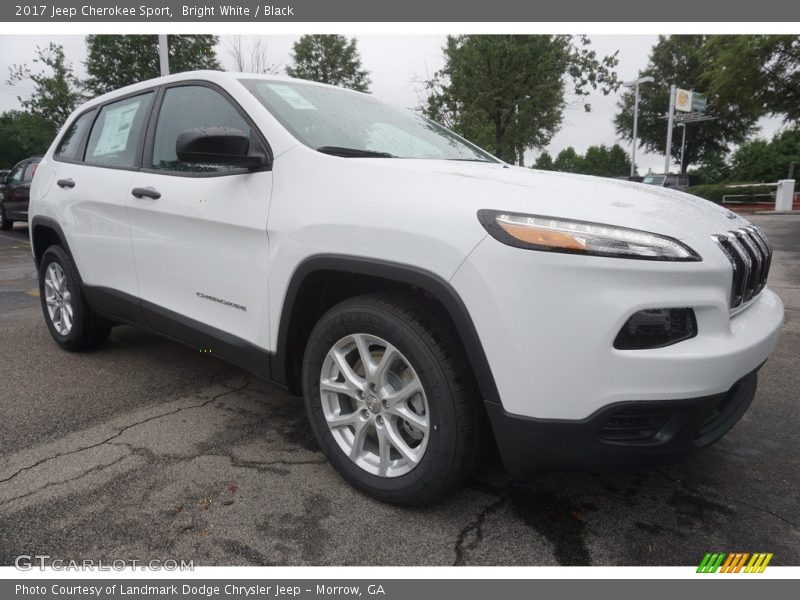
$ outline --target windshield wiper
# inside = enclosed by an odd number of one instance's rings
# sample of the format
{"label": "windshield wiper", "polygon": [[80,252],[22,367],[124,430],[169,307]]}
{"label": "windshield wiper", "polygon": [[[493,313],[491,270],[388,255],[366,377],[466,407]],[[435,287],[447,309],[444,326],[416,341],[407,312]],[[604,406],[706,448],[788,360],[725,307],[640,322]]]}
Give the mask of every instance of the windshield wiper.
{"label": "windshield wiper", "polygon": [[498,164],[498,162],[490,160],[477,158],[448,158],[447,160],[451,161],[472,162],[478,162],[485,163]]}
{"label": "windshield wiper", "polygon": [[327,154],[343,157],[359,157],[382,158],[395,158],[392,154],[385,152],[374,151],[362,149],[333,146],[324,146],[317,148],[317,151]]}

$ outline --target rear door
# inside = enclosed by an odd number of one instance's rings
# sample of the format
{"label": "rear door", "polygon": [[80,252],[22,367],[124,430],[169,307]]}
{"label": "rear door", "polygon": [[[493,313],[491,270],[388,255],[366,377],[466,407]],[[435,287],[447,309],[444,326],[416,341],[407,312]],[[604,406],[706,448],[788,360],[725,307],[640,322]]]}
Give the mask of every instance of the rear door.
{"label": "rear door", "polygon": [[[213,164],[197,165],[182,163],[176,156],[177,135],[186,130],[210,127],[225,127],[238,129],[249,135],[251,151],[266,152],[266,143],[252,122],[230,96],[218,87],[202,82],[182,82],[162,89],[156,116],[150,128],[142,169],[129,185],[127,204],[131,222],[135,257],[143,305],[153,326],[163,330],[168,320],[180,322],[189,329],[205,328],[212,336],[231,335],[264,349],[268,347],[267,284],[268,244],[266,226],[273,174],[268,168],[253,172],[240,168]],[[150,196],[134,197],[132,188],[150,188],[154,193]]]}
{"label": "rear door", "polygon": [[[54,155],[53,165],[57,184],[51,192],[60,212],[59,219],[85,285],[102,288],[118,297],[120,291],[130,301],[136,302],[138,286],[131,242],[130,222],[127,214],[126,201],[135,172],[140,164],[146,130],[155,93],[151,91],[113,101],[78,117],[67,131]],[[113,306],[104,306],[100,309],[117,314]]]}

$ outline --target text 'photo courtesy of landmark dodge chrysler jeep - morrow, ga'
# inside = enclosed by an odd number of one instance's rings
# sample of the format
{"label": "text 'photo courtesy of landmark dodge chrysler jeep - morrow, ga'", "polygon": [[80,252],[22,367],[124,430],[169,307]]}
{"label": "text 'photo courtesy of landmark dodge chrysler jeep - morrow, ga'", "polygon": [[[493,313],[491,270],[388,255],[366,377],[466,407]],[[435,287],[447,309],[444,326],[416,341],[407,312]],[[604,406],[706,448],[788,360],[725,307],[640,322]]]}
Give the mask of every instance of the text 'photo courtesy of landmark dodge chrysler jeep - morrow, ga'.
{"label": "text 'photo courtesy of landmark dodge chrysler jeep - morrow, ga'", "polygon": [[739,216],[700,198],[651,185],[511,167],[435,123],[364,94],[287,78],[219,72],[191,72],[140,83],[91,100],[74,112],[38,167],[31,190],[30,231],[46,324],[57,343],[72,352],[100,346],[116,324],[136,325],[202,349],[303,394],[313,435],[332,464],[350,484],[380,500],[398,503],[429,502],[463,480],[475,466],[485,442],[496,443],[507,470],[516,479],[528,478],[543,469],[645,464],[674,459],[716,441],[738,421],[755,396],[757,371],[776,345],[783,318],[783,303],[765,286],[773,251],[764,233]]}

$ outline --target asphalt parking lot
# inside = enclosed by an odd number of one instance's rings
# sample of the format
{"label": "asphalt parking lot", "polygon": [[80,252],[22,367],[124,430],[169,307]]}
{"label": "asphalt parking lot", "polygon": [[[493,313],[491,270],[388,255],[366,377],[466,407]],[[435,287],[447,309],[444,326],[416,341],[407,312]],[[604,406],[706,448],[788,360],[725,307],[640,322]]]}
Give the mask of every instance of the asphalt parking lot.
{"label": "asphalt parking lot", "polygon": [[761,371],[758,395],[742,421],[713,448],[671,467],[620,473],[552,473],[524,486],[511,483],[497,460],[489,460],[474,480],[436,506],[413,509],[390,507],[361,496],[340,479],[316,449],[300,400],[264,381],[206,355],[124,326],[116,329],[104,349],[80,356],[61,351],[49,337],[38,303],[35,274],[24,225],[0,234],[0,565],[10,565],[19,554],[44,554],[63,559],[193,559],[196,565],[697,565],[706,551],[774,552],[774,565],[800,565],[800,438],[797,434],[800,375],[800,218],[792,216],[754,216],[777,247],[769,284],[786,303],[786,323],[778,349]]}

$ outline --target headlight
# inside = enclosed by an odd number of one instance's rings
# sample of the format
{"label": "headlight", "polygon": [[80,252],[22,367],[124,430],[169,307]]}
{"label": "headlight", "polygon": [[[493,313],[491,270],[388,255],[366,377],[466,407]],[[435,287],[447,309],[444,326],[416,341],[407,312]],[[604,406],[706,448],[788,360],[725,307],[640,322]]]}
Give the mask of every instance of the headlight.
{"label": "headlight", "polygon": [[673,238],[644,231],[596,223],[534,215],[518,214],[484,209],[478,211],[478,218],[492,237],[505,244],[515,247],[536,250],[633,259],[675,261],[700,261],[701,257],[685,244]]}

